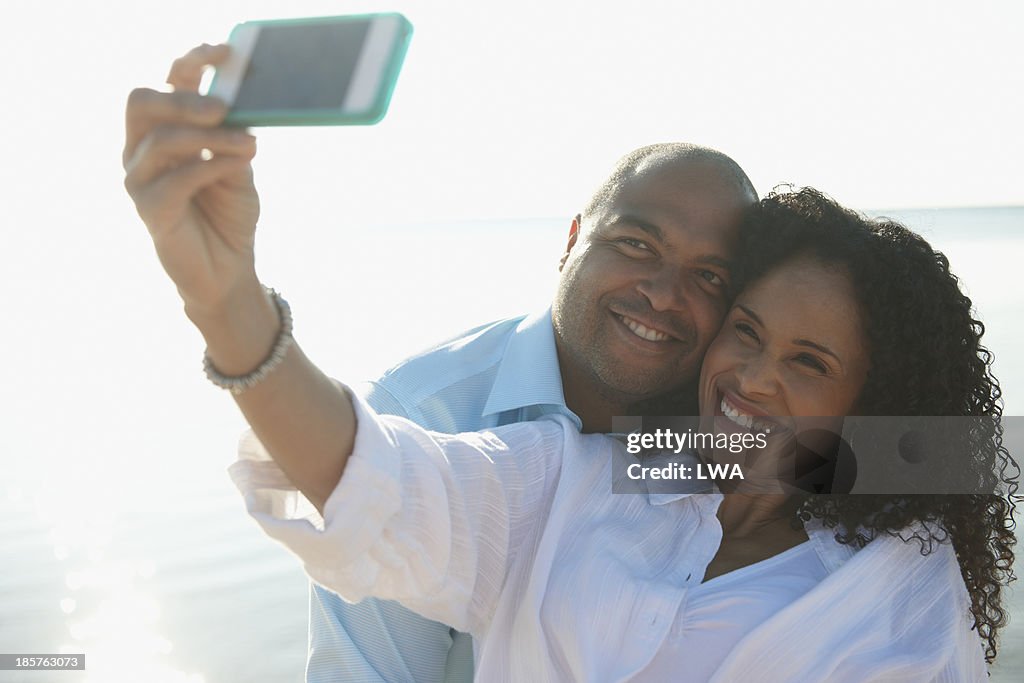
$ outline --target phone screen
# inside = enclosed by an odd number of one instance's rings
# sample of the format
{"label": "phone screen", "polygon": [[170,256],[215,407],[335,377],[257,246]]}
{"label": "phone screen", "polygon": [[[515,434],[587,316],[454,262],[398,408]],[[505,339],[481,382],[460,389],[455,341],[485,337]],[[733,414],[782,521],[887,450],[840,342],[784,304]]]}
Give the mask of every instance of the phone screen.
{"label": "phone screen", "polygon": [[386,113],[413,27],[405,17],[395,12],[363,15],[243,22],[234,27],[229,40],[233,50],[228,59],[217,67],[208,92],[226,102],[230,107],[225,126],[371,125],[380,121]]}
{"label": "phone screen", "polygon": [[268,25],[262,26],[233,105],[237,109],[259,111],[270,110],[339,109],[344,102],[370,26],[369,20],[313,25]]}

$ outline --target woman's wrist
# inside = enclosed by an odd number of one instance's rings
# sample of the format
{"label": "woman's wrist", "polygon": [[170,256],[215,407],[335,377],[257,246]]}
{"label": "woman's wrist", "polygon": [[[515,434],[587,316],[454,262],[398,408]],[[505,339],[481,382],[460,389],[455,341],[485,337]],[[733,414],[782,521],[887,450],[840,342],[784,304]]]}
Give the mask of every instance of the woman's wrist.
{"label": "woman's wrist", "polygon": [[206,301],[201,304],[185,302],[185,313],[199,330],[207,343],[206,355],[217,371],[227,376],[239,376],[248,374],[260,365],[270,353],[281,330],[282,320],[273,298],[255,276],[232,288],[216,301]]}
{"label": "woman's wrist", "polygon": [[275,290],[267,288],[267,292],[273,301],[279,314],[280,326],[272,349],[260,364],[247,373],[240,375],[227,375],[218,370],[207,351],[204,355],[203,365],[205,374],[212,383],[236,395],[244,392],[259,384],[283,362],[293,342],[290,306]]}

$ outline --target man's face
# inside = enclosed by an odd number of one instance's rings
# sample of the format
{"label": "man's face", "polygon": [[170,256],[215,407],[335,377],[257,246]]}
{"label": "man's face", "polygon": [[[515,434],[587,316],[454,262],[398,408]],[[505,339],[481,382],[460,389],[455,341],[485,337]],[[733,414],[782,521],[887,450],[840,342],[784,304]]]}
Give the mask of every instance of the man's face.
{"label": "man's face", "polygon": [[743,210],[755,201],[706,162],[678,161],[642,169],[623,183],[605,205],[582,222],[575,220],[561,268],[561,279],[552,312],[564,380],[616,401],[634,401],[674,389],[697,376],[703,353],[718,330],[729,302],[730,266]]}

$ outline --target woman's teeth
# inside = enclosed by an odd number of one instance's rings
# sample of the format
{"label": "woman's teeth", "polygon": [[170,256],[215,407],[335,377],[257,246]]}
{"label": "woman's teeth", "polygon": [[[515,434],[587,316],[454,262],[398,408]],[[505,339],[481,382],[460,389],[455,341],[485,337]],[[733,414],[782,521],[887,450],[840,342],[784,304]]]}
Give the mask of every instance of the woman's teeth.
{"label": "woman's teeth", "polygon": [[633,333],[642,338],[649,341],[664,341],[672,338],[668,335],[648,328],[638,322],[624,316],[619,317],[624,323]]}
{"label": "woman's teeth", "polygon": [[723,398],[721,404],[721,409],[724,415],[739,426],[766,434],[770,434],[773,426],[772,424],[759,420],[755,419],[751,416],[741,413],[733,407]]}

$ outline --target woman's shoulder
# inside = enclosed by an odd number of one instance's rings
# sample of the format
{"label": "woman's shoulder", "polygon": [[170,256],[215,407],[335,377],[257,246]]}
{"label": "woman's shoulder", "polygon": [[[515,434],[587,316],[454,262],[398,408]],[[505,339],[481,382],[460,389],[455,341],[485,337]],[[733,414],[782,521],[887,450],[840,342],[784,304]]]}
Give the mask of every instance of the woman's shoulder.
{"label": "woman's shoulder", "polygon": [[854,534],[850,534],[842,524],[828,526],[820,518],[813,518],[805,523],[805,529],[827,570],[831,573],[837,570],[853,557],[867,550],[870,556],[883,555],[904,565],[919,563],[919,558],[931,557],[927,564],[957,564],[950,534],[939,522],[915,520],[898,529],[882,530],[860,525]]}

